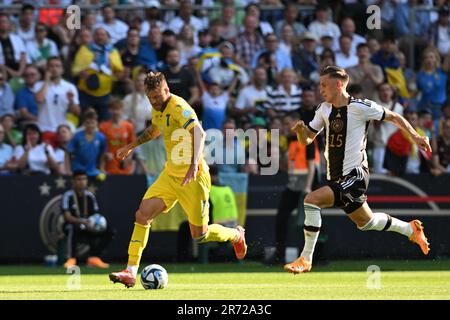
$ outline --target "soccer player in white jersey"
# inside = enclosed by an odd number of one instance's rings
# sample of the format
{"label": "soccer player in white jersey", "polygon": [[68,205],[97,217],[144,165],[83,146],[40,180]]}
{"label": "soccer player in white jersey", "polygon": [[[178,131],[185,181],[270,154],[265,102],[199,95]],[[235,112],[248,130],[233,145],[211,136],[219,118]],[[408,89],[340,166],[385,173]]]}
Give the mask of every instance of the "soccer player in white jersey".
{"label": "soccer player in white jersey", "polygon": [[338,207],[343,209],[360,230],[392,231],[402,234],[418,245],[426,256],[429,251],[429,243],[423,232],[422,221],[414,220],[408,223],[381,212],[372,212],[367,203],[365,194],[368,186],[368,167],[366,151],[367,133],[368,125],[371,120],[388,121],[407,132],[421,150],[432,151],[427,137],[420,136],[408,122],[400,115],[370,100],[353,99],[346,90],[349,81],[349,77],[345,70],[334,66],[327,66],[322,70],[320,78],[320,92],[325,101],[317,107],[313,120],[308,124],[299,121],[292,129],[296,132],[298,140],[305,144],[311,144],[319,132],[325,129],[326,144],[325,153],[327,164],[327,185],[308,194],[304,200],[305,216],[304,227],[305,243],[303,251],[298,259],[284,266],[285,270],[292,273],[299,273],[311,271],[313,253],[315,245],[319,235],[321,224],[321,208]]}

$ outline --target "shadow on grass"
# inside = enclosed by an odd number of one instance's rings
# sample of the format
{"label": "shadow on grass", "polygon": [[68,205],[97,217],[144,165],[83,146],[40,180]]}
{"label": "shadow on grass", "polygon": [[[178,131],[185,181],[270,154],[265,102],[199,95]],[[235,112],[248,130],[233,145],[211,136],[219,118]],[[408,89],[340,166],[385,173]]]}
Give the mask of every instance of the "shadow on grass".
{"label": "shadow on grass", "polygon": [[[450,259],[417,260],[363,260],[353,261],[349,260],[331,261],[325,265],[313,265],[313,272],[366,272],[367,268],[372,265],[376,265],[383,271],[450,271]],[[269,266],[258,262],[249,261],[238,263],[212,263],[206,264],[184,263],[161,263],[169,273],[247,273],[260,272],[280,273],[284,272],[282,265]],[[63,267],[49,267],[38,265],[4,265],[0,267],[0,282],[2,277],[19,275],[23,276],[32,275],[63,275],[67,274]],[[108,273],[120,270],[124,268],[124,264],[114,264],[108,269],[96,269],[80,265],[81,273],[85,275],[91,274],[96,275],[104,274],[106,278]],[[150,263],[143,262],[141,268]]]}

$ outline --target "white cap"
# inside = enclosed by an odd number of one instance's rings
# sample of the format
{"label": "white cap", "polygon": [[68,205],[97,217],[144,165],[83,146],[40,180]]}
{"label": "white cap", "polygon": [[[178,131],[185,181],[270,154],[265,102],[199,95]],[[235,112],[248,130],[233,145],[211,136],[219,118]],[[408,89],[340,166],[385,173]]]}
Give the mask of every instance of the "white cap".
{"label": "white cap", "polygon": [[161,1],[155,0],[145,0],[145,5],[149,6],[147,7],[151,7],[160,8],[161,7],[160,2]]}

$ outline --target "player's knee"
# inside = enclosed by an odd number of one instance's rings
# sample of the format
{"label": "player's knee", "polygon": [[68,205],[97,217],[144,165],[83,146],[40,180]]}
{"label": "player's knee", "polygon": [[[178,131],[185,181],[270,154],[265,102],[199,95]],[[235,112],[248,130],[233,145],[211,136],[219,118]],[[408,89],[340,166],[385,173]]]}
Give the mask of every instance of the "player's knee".
{"label": "player's knee", "polygon": [[312,192],[312,193],[307,194],[304,200],[304,204],[310,204],[318,207],[321,208],[323,204],[321,199],[316,193]]}
{"label": "player's knee", "polygon": [[135,217],[135,221],[140,224],[145,225],[152,222],[153,220],[151,214],[148,213],[143,210],[140,209],[136,211]]}

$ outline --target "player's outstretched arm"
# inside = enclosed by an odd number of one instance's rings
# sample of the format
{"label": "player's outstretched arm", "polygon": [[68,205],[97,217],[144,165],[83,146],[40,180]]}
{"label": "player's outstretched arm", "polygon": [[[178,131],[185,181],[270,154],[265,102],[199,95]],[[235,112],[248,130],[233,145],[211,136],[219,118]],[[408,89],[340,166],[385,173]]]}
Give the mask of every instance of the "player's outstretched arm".
{"label": "player's outstretched arm", "polygon": [[303,144],[307,145],[311,144],[314,140],[317,134],[309,129],[305,123],[301,120],[300,120],[290,129],[295,132],[296,132],[298,141],[302,143]]}
{"label": "player's outstretched arm", "polygon": [[140,145],[145,143],[153,139],[159,137],[160,133],[157,127],[152,124],[142,132],[140,136],[138,137],[136,141],[132,142],[121,148],[117,151],[116,156],[118,159],[123,160],[130,155],[133,150],[134,149]]}
{"label": "player's outstretched arm", "polygon": [[385,108],[385,116],[384,120],[389,121],[396,125],[399,128],[409,133],[416,144],[423,150],[428,152],[432,152],[432,149],[430,145],[429,140],[427,136],[420,136],[417,132],[405,118],[401,115]]}

